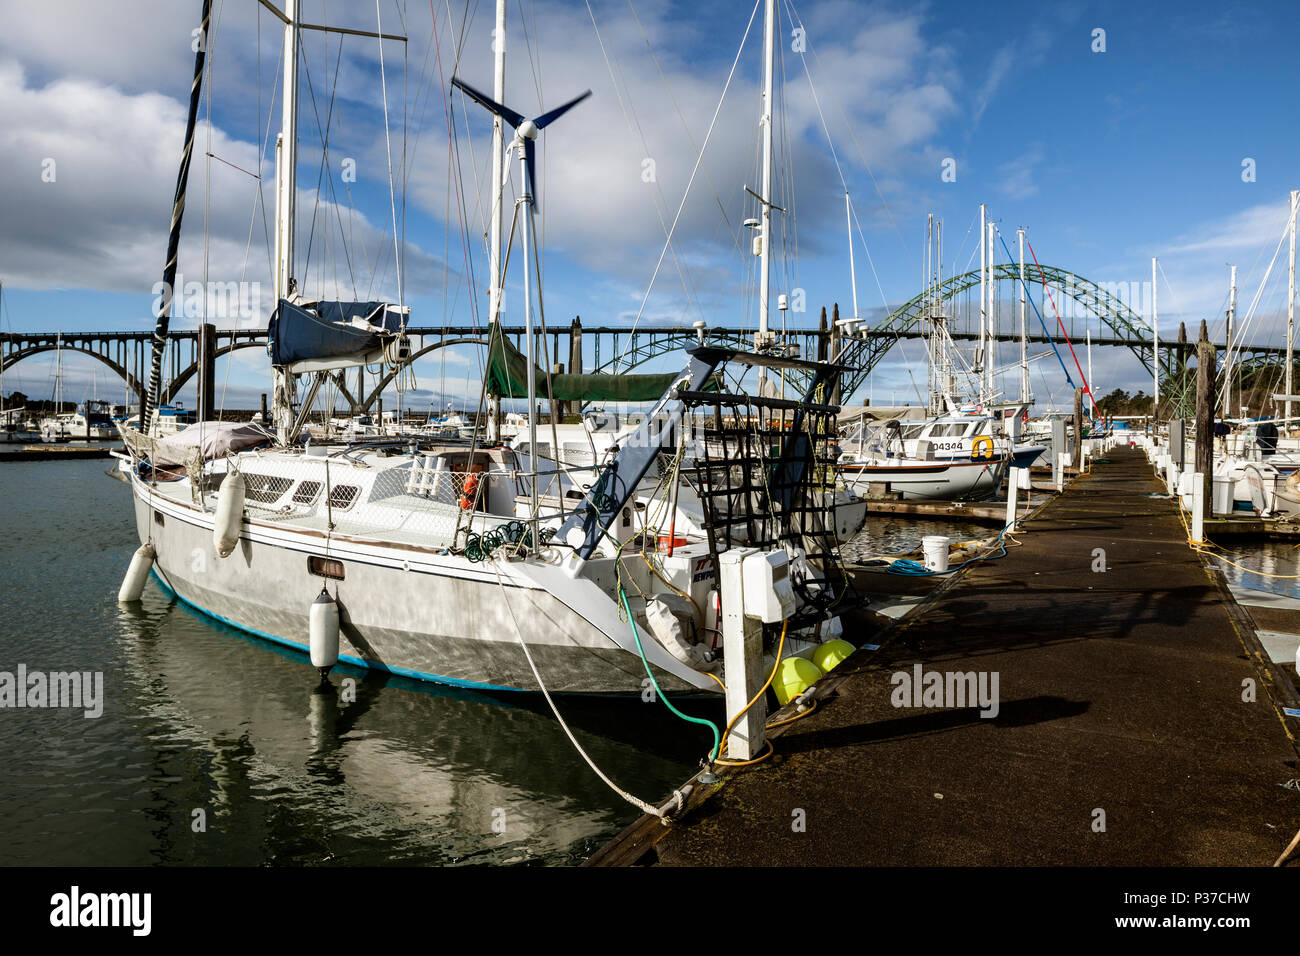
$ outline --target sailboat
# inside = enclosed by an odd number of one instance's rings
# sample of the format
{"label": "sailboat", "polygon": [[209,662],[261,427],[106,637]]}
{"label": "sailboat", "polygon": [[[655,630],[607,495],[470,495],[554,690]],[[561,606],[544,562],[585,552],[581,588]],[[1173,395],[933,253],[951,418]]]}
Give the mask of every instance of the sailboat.
{"label": "sailboat", "polygon": [[41,440],[46,443],[66,443],[72,438],[71,415],[62,413],[62,356],[61,334],[56,337],[56,358],[54,374],[54,386],[52,394],[54,413],[40,422]]}
{"label": "sailboat", "polygon": [[[271,641],[307,652],[322,673],[339,662],[435,682],[486,689],[603,694],[643,692],[648,679],[664,691],[721,693],[721,612],[741,596],[718,593],[718,555],[742,544],[766,552],[790,574],[802,599],[783,645],[785,655],[808,651],[834,634],[845,592],[820,504],[833,470],[834,411],[826,402],[837,367],[774,355],[704,347],[691,350],[681,371],[667,374],[665,386],[643,422],[575,499],[542,494],[550,476],[507,446],[409,440],[322,445],[298,443],[305,416],[326,373],[371,362],[399,363],[408,355],[404,331],[409,309],[400,303],[308,301],[297,291],[293,256],[299,19],[296,0],[285,0],[283,119],[277,161],[276,306],[269,328],[278,445],[204,455],[201,444],[185,462],[160,465],[156,438],[123,428],[140,547],[122,594],[138,597],[147,566],[165,591],[210,616]],[[531,354],[533,155],[537,135],[586,96],[531,119],[457,83],[516,129],[507,151],[518,157],[522,182],[525,324]],[[799,371],[810,384],[803,398],[782,400],[727,393],[714,384],[749,369]],[[704,527],[679,522],[677,468],[689,435],[704,452],[695,466]],[[525,355],[529,448],[537,448],[536,363]],[[177,203],[182,206],[203,55],[199,50]],[[167,267],[174,275],[180,217],[174,214]],[[155,334],[154,394],[166,312]],[[663,477],[650,496],[642,484],[655,466]],[[312,376],[305,399],[296,401],[296,379]]]}

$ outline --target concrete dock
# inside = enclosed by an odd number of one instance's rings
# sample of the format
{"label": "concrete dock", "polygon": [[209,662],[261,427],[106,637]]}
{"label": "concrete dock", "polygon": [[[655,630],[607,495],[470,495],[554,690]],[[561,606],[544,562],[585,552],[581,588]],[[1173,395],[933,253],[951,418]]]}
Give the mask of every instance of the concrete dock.
{"label": "concrete dock", "polygon": [[[875,588],[915,594],[917,610],[875,634],[845,634],[861,646],[870,643],[820,682],[820,705],[808,716],[773,732],[774,755],[764,763],[723,773],[719,784],[696,784],[683,814],[670,827],[644,817],[592,857],[589,865],[1272,865],[1300,827],[1300,702],[1291,673],[1270,660],[1247,609],[1237,603],[1218,572],[1190,547],[1174,501],[1145,496],[1163,490],[1140,452],[1117,448],[1038,511],[1004,558],[969,566],[938,586],[896,576]],[[927,700],[899,697],[919,666],[920,673],[970,673],[996,688],[995,707],[925,706]]]}
{"label": "concrete dock", "polygon": [[25,445],[18,448],[0,448],[0,461],[28,461],[108,458],[114,446],[106,445],[36,444],[38,445]]}

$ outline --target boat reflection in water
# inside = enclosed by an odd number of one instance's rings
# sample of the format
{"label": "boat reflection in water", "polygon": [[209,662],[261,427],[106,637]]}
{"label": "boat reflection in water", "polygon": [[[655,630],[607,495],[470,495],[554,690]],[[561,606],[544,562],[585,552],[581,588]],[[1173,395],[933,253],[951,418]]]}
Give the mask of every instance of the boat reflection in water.
{"label": "boat reflection in water", "polygon": [[[301,655],[213,621],[150,587],[142,604],[120,607],[120,626],[131,662],[125,676],[139,697],[128,705],[149,719],[156,749],[155,801],[167,809],[154,815],[158,862],[242,864],[577,863],[638,815],[603,785],[581,760],[538,694],[489,695],[339,665],[327,686],[318,688]],[[561,698],[560,710],[593,760],[622,786],[652,800],[686,780],[711,742],[668,715],[661,704],[630,700]],[[193,809],[205,810],[207,832],[194,833]],[[699,701],[693,709],[715,718],[716,702]],[[354,701],[340,693],[348,684],[356,688]]]}

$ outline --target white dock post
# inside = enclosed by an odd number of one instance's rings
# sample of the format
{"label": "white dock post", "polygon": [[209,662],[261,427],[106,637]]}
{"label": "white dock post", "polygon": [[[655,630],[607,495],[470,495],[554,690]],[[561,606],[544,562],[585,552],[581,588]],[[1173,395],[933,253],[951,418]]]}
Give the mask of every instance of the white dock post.
{"label": "white dock post", "polygon": [[1057,452],[1054,473],[1054,483],[1059,491],[1064,491],[1065,475],[1065,461],[1067,457],[1067,453],[1061,452]]}
{"label": "white dock post", "polygon": [[1010,533],[1016,533],[1017,503],[1020,468],[1009,468],[1008,481],[1006,516],[1005,525]]}
{"label": "white dock post", "polygon": [[1194,541],[1199,542],[1204,541],[1204,522],[1206,505],[1204,491],[1204,475],[1196,472],[1193,476],[1192,499],[1192,537]]}
{"label": "white dock post", "polygon": [[[764,682],[762,622],[745,616],[742,564],[745,557],[757,553],[756,549],[734,547],[719,555],[719,584],[723,616],[722,624],[726,687],[725,699],[728,723],[734,718],[758,692]],[[727,757],[734,760],[751,760],[762,751],[765,743],[766,699],[761,699],[737,721],[728,738]]]}

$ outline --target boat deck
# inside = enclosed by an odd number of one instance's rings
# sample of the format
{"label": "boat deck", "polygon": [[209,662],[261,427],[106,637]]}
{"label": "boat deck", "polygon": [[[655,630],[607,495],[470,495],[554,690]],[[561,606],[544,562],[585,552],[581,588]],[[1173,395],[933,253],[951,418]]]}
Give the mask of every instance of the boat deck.
{"label": "boat deck", "polygon": [[[696,788],[684,817],[669,828],[645,817],[592,857],[592,865],[1271,865],[1300,827],[1300,705],[1291,676],[1268,657],[1252,621],[1219,577],[1191,548],[1173,501],[1144,496],[1161,489],[1141,453],[1118,448],[1037,513],[1006,558],[970,566],[934,591],[906,587],[920,607],[877,637],[853,633],[865,647],[820,683],[824,697],[815,713],[774,733],[775,754],[768,762],[724,774],[721,785]],[[926,672],[973,672],[999,676],[998,714],[984,719],[977,708],[893,706],[894,676],[919,666]],[[1253,703],[1242,700],[1248,681],[1257,689]],[[1092,570],[1102,548],[1108,570]]]}

